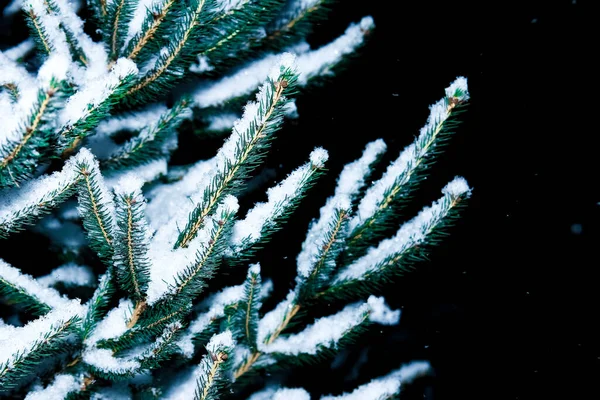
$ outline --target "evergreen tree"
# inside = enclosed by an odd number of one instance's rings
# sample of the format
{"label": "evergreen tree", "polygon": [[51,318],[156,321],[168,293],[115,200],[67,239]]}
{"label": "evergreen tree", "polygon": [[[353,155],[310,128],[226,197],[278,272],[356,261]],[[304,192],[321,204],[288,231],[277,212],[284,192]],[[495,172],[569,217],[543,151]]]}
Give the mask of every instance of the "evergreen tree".
{"label": "evergreen tree", "polygon": [[[0,395],[9,397],[31,399],[237,399],[248,384],[256,385],[273,370],[292,365],[316,362],[339,352],[374,324],[397,325],[401,311],[389,309],[380,293],[382,284],[410,270],[447,231],[472,191],[462,177],[455,178],[442,189],[442,196],[407,222],[400,224],[398,216],[455,129],[469,97],[466,79],[459,76],[430,108],[430,116],[412,144],[405,148],[380,177],[371,176],[387,147],[381,139],[367,144],[360,158],[345,165],[331,194],[310,225],[298,257],[294,288],[270,311],[261,306],[270,295],[272,282],[261,275],[260,254],[324,173],[328,151],[316,147],[305,162],[266,192],[266,199],[242,214],[238,204],[286,119],[295,117],[294,97],[300,90],[335,73],[364,43],[375,22],[366,16],[329,44],[313,50],[304,41],[314,23],[328,14],[330,0],[86,0],[14,0],[5,10],[24,13],[31,38],[0,55],[0,241],[29,228],[49,236],[69,261],[37,279],[0,259],[0,296],[11,318],[0,322]],[[347,393],[322,399],[384,399],[398,395],[401,385],[431,371],[428,362],[416,361]],[[181,132],[189,130],[199,135],[228,135],[215,157],[179,167],[170,162]],[[303,389],[268,386],[249,397],[253,399],[310,399]],[[209,287],[211,278],[235,268],[247,270],[245,280],[226,287]],[[345,305],[338,312],[311,320],[308,313],[324,302]],[[80,16],[83,11],[92,16],[86,26]],[[87,31],[99,31],[98,42]],[[87,293],[86,302],[74,293]]]}

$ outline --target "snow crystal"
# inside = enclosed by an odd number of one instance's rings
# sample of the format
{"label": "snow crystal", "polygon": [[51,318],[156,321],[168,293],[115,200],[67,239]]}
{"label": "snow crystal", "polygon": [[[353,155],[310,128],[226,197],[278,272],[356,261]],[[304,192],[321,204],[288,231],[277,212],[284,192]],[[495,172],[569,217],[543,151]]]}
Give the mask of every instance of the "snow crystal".
{"label": "snow crystal", "polygon": [[54,308],[61,308],[68,307],[72,301],[63,296],[61,296],[59,292],[54,289],[47,287],[46,284],[33,278],[30,275],[22,274],[18,269],[11,266],[1,259],[0,260],[0,277],[11,284],[21,288],[27,293],[37,299],[42,303]]}
{"label": "snow crystal", "polygon": [[461,177],[456,177],[455,179],[446,185],[441,192],[452,197],[457,197],[461,196],[465,194],[470,194],[471,190],[468,185],[465,179]]}
{"label": "snow crystal", "polygon": [[119,373],[121,374],[127,372],[136,370],[140,368],[140,364],[136,359],[119,358],[115,357],[111,349],[87,348],[83,353],[83,357],[82,358],[85,363],[94,367],[99,370],[106,372]]}
{"label": "snow crystal", "polygon": [[310,155],[310,160],[313,165],[317,167],[323,167],[324,163],[327,161],[329,156],[327,151],[324,149],[320,147],[319,147],[312,151]]}
{"label": "snow crystal", "polygon": [[95,277],[90,267],[76,264],[71,262],[71,263],[64,264],[52,270],[50,274],[37,278],[37,281],[41,284],[47,286],[53,286],[58,283],[62,283],[66,286],[93,286],[95,283]]}
{"label": "snow crystal", "polygon": [[71,375],[63,374],[59,374],[54,377],[53,382],[45,388],[42,388],[31,391],[26,395],[25,400],[38,400],[59,399],[63,399],[71,392],[79,391],[81,384],[80,380]]}
{"label": "snow crystal", "polygon": [[197,57],[198,63],[196,64],[192,64],[190,67],[190,71],[198,74],[209,71],[214,70],[213,66],[209,64],[209,60],[207,56],[203,55],[198,55],[198,59]]}

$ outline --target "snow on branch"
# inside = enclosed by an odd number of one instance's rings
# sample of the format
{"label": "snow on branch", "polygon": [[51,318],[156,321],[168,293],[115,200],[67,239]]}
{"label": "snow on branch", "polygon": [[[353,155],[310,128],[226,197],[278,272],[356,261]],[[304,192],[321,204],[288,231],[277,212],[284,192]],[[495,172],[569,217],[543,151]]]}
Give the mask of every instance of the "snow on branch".
{"label": "snow on branch", "polygon": [[277,185],[267,190],[268,202],[257,203],[246,215],[245,219],[236,222],[234,226],[231,241],[238,254],[248,247],[261,240],[266,240],[271,233],[281,228],[281,220],[291,213],[322,171],[324,164],[328,158],[328,154],[323,148],[316,148],[310,155],[310,161],[295,170]]}
{"label": "snow on branch", "polygon": [[307,326],[302,332],[284,337],[280,337],[269,344],[259,344],[261,350],[267,353],[276,353],[288,355],[295,355],[306,354],[315,355],[325,349],[336,349],[344,340],[352,337],[365,323],[372,322],[388,325],[399,323],[400,311],[391,311],[384,303],[383,299],[372,296],[364,303],[357,303],[346,306],[343,310],[336,314],[318,319],[312,324]]}
{"label": "snow on branch", "polygon": [[373,379],[368,383],[360,386],[350,393],[345,393],[337,396],[331,395],[321,397],[321,400],[353,400],[376,399],[387,399],[399,394],[403,385],[411,382],[415,379],[430,372],[432,367],[426,362],[419,361],[405,365],[385,376]]}
{"label": "snow on branch", "polygon": [[48,287],[60,285],[67,287],[73,287],[82,286],[87,287],[95,285],[95,277],[90,267],[82,265],[78,265],[72,262],[61,265],[54,269],[48,274],[36,279],[40,284]]}
{"label": "snow on branch", "polygon": [[42,363],[47,357],[58,354],[66,349],[64,344],[71,334],[77,330],[80,319],[83,312],[83,308],[78,301],[71,301],[65,306],[52,310],[47,314],[33,321],[22,327],[17,327],[6,325],[0,327],[0,347],[2,351],[0,355],[0,390],[6,390],[16,386],[22,378],[33,371],[35,367]]}
{"label": "snow on branch", "polygon": [[452,133],[456,123],[451,117],[459,112],[462,104],[469,99],[466,78],[460,77],[446,89],[446,96],[430,107],[430,113],[427,122],[414,142],[403,150],[397,159],[391,163],[382,177],[371,185],[358,205],[357,213],[349,222],[352,243],[356,246],[360,240],[366,246],[365,237],[389,226],[385,221],[391,217],[397,203],[403,199],[419,180],[421,173],[434,159],[433,155],[437,154],[448,135]]}
{"label": "snow on branch", "polygon": [[41,315],[45,314],[52,309],[58,309],[66,307],[70,304],[70,300],[62,296],[54,289],[47,287],[43,282],[35,279],[29,275],[23,274],[17,269],[0,259],[0,294],[7,296],[15,302],[30,309],[36,314]]}
{"label": "snow on branch", "polygon": [[[431,240],[432,233],[451,222],[456,208],[460,205],[462,201],[470,196],[471,190],[463,177],[457,177],[443,188],[443,197],[436,201],[430,206],[423,209],[416,217],[402,225],[394,237],[381,241],[376,247],[372,247],[367,253],[342,270],[336,277],[329,291],[336,292],[347,285],[357,281],[376,281],[383,278],[387,273],[405,258],[409,258],[410,252],[420,245]],[[401,271],[402,267],[397,269]]]}
{"label": "snow on branch", "polygon": [[67,160],[62,170],[31,181],[16,189],[7,189],[0,192],[0,238],[7,237],[10,233],[23,230],[26,225],[31,225],[62,203],[73,194],[82,177],[79,171],[78,165],[90,157],[89,153],[81,152]]}
{"label": "snow on branch", "polygon": [[232,134],[225,142],[216,155],[215,166],[204,189],[200,200],[186,218],[181,221],[184,226],[174,247],[187,247],[203,224],[204,218],[212,212],[222,197],[229,193],[236,193],[248,175],[262,159],[272,137],[282,124],[282,109],[287,102],[286,95],[293,90],[296,77],[294,70],[294,56],[290,54],[285,54],[272,70],[266,83],[261,87],[255,101],[247,104],[242,118],[236,122]]}
{"label": "snow on branch", "polygon": [[300,388],[280,388],[270,387],[259,392],[253,394],[246,400],[310,400],[310,395],[304,389]]}

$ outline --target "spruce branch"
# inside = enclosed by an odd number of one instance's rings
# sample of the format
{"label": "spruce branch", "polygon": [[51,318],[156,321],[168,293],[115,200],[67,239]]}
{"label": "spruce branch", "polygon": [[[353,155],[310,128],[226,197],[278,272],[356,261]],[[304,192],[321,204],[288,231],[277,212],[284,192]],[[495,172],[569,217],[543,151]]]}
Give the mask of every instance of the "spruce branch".
{"label": "spruce branch", "polygon": [[262,159],[273,135],[281,126],[283,108],[287,102],[287,95],[292,94],[297,76],[291,68],[293,57],[282,57],[281,66],[273,71],[272,76],[262,87],[257,97],[257,101],[246,106],[244,115],[234,128],[232,135],[217,154],[217,169],[211,180],[210,185],[205,189],[203,199],[191,212],[186,226],[181,232],[174,248],[187,247],[203,224],[206,216],[210,214],[225,195],[234,194],[250,173]]}
{"label": "spruce branch", "polygon": [[136,166],[148,163],[149,161],[161,158],[168,157],[175,146],[172,139],[176,136],[176,130],[185,117],[188,109],[189,100],[183,99],[176,103],[173,107],[160,116],[159,120],[154,124],[144,129],[137,135],[122,145],[106,159],[101,162],[101,166],[105,169],[110,170],[114,170]]}
{"label": "spruce branch", "polygon": [[426,125],[421,130],[419,135],[414,142],[403,151],[400,155],[388,168],[384,175],[370,187],[358,206],[357,214],[350,222],[351,233],[348,242],[348,246],[352,252],[352,256],[349,261],[362,254],[374,239],[380,238],[393,220],[403,202],[423,177],[425,171],[433,162],[447,140],[454,131],[458,123],[456,116],[463,110],[463,106],[469,97],[465,78],[458,78],[451,86],[446,89],[446,96],[431,107],[431,112]]}
{"label": "spruce branch", "polygon": [[76,333],[79,329],[81,306],[74,302],[69,305],[60,309],[56,309],[22,327],[15,327],[5,326],[0,329],[0,341],[3,351],[0,361],[0,392],[10,390],[16,387],[43,362],[49,357],[55,356],[68,349],[65,344],[70,335]]}
{"label": "spruce branch", "polygon": [[260,264],[254,264],[249,268],[246,280],[244,284],[244,293],[242,299],[239,301],[232,319],[231,328],[234,337],[238,343],[242,343],[249,347],[251,350],[256,351],[257,347],[257,335],[259,315],[259,310],[261,305],[260,298],[261,285],[260,268]]}
{"label": "spruce branch", "polygon": [[53,135],[50,119],[55,113],[63,98],[64,92],[57,81],[52,80],[48,88],[40,90],[36,101],[26,123],[17,137],[3,144],[0,148],[0,187],[17,186],[23,181],[32,176],[39,161],[48,151]]}
{"label": "spruce branch", "polygon": [[100,279],[97,287],[92,297],[86,304],[87,309],[82,322],[82,336],[84,340],[93,332],[98,322],[104,318],[108,312],[108,308],[116,289],[113,280],[113,269],[110,267]]}
{"label": "spruce branch", "polygon": [[236,222],[233,228],[231,240],[233,256],[239,259],[250,256],[260,244],[268,242],[272,234],[283,228],[284,223],[298,206],[300,202],[315,182],[324,172],[324,164],[327,160],[328,154],[323,148],[317,148],[310,154],[310,161],[295,170],[277,185],[267,190],[268,202],[258,203],[249,211],[244,219]]}
{"label": "spruce branch", "polygon": [[174,84],[182,78],[184,70],[188,68],[192,61],[194,53],[201,42],[201,35],[209,21],[213,18],[214,6],[212,0],[191,0],[191,4],[181,8],[182,16],[178,18],[178,25],[172,40],[167,43],[166,51],[161,52],[154,66],[126,92],[126,100],[134,105],[142,100],[156,97],[167,89],[172,88]]}
{"label": "spruce branch", "polygon": [[328,289],[316,296],[322,299],[351,298],[357,295],[374,292],[385,282],[390,280],[394,275],[402,274],[416,262],[422,259],[422,252],[429,246],[437,243],[437,239],[457,217],[460,209],[471,194],[471,190],[463,178],[456,178],[443,189],[444,196],[420,212],[415,218],[401,226],[394,237],[384,240],[376,247],[371,248],[364,256],[358,259],[339,272]]}
{"label": "spruce branch", "polygon": [[102,176],[99,169],[98,162],[88,150],[84,148],[77,154],[81,154],[81,160],[75,165],[80,176],[81,183],[79,187],[78,199],[79,203],[78,209],[83,221],[83,225],[87,233],[90,247],[97,253],[101,260],[109,264],[112,259],[114,251],[113,243],[115,214],[113,198],[106,187]]}
{"label": "spruce branch", "polygon": [[150,261],[148,257],[149,233],[145,217],[145,199],[142,194],[141,189],[143,182],[135,177],[123,177],[115,189],[116,219],[115,240],[113,261],[116,271],[119,285],[136,303],[136,310],[137,305],[144,302],[149,279]]}
{"label": "spruce branch", "polygon": [[120,54],[120,50],[123,46],[125,42],[127,32],[137,4],[137,0],[114,0],[109,3],[107,7],[105,20],[106,26],[102,31],[105,35],[105,40],[109,49],[109,56],[112,60],[116,60]]}
{"label": "spruce branch", "polygon": [[174,0],[163,0],[159,2],[153,2],[151,8],[147,8],[146,15],[140,29],[134,29],[135,34],[128,42],[123,54],[129,59],[142,64],[147,61],[151,55],[160,49],[161,42],[160,38],[163,37],[169,26],[176,21],[177,13],[173,11],[177,9],[177,2]]}
{"label": "spruce branch", "polygon": [[200,364],[196,373],[197,377],[197,388],[195,394],[194,400],[218,400],[223,392],[231,383],[230,373],[231,365],[231,356],[233,348],[235,344],[230,331],[225,331],[224,333],[214,336],[208,344],[207,349],[208,354],[204,356]]}

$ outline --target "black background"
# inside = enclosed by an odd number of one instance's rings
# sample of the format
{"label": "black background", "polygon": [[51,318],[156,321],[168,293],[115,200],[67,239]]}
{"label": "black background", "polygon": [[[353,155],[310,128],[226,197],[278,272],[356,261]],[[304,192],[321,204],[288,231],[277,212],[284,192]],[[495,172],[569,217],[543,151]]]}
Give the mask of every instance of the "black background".
{"label": "black background", "polygon": [[[592,35],[596,23],[583,1],[563,1],[514,1],[492,2],[443,1],[400,2],[386,1],[339,2],[310,38],[313,45],[322,44],[343,32],[347,24],[370,14],[377,24],[365,49],[343,72],[323,86],[304,92],[298,100],[300,120],[289,122],[274,146],[266,167],[277,180],[305,161],[313,146],[321,145],[330,151],[329,174],[318,184],[290,222],[290,230],[276,236],[273,245],[260,254],[263,268],[275,278],[277,300],[290,288],[295,273],[294,264],[307,224],[330,193],[341,167],[358,156],[367,142],[381,136],[388,144],[388,162],[411,141],[427,118],[428,106],[443,96],[443,90],[457,75],[468,77],[472,101],[463,123],[416,196],[407,218],[438,197],[440,188],[457,174],[465,177],[474,189],[470,204],[446,241],[431,254],[431,260],[383,291],[392,307],[403,307],[401,322],[397,327],[377,329],[360,339],[343,367],[331,370],[329,362],[294,370],[286,384],[303,386],[314,392],[342,392],[413,359],[430,360],[435,374],[408,388],[403,398],[446,399],[450,398],[535,399],[551,396],[599,398],[600,337],[596,271],[600,197],[593,140],[598,133],[594,101],[587,101],[599,69],[592,59],[599,45]],[[11,31],[3,30],[3,41]]]}

